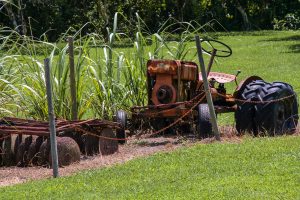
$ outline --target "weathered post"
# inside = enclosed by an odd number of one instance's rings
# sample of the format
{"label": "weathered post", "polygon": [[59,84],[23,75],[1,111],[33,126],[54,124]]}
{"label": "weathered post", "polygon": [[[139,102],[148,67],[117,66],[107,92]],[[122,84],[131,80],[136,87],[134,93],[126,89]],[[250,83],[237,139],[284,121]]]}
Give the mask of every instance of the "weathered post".
{"label": "weathered post", "polygon": [[195,36],[195,37],[198,56],[199,61],[201,70],[202,78],[204,85],[205,92],[208,105],[210,114],[210,118],[212,125],[213,130],[216,140],[220,141],[220,136],[217,124],[216,116],[215,112],[211,95],[209,86],[206,72],[205,67],[202,51],[200,39],[198,35]]}
{"label": "weathered post", "polygon": [[68,36],[69,52],[69,56],[70,74],[70,85],[71,97],[72,105],[71,109],[72,113],[72,120],[76,120],[78,119],[77,112],[77,104],[76,87],[75,71],[74,60],[74,53],[73,38],[71,35],[69,38]]}
{"label": "weathered post", "polygon": [[48,110],[49,120],[50,139],[51,147],[51,156],[52,160],[53,176],[55,178],[59,176],[58,171],[58,159],[57,148],[56,133],[56,129],[54,111],[52,99],[52,91],[50,75],[51,74],[50,69],[50,62],[49,58],[47,58],[44,60],[45,72],[46,91],[47,93]]}

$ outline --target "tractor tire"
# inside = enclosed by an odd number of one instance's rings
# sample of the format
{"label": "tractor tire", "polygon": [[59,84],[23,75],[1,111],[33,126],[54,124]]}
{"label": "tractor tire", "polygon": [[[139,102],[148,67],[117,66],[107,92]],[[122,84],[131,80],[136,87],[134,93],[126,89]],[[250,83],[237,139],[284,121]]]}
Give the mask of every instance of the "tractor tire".
{"label": "tractor tire", "polygon": [[256,101],[260,99],[258,98],[261,88],[269,84],[261,80],[256,80],[251,82],[242,90],[244,91],[239,91],[239,96],[238,94],[237,98],[243,101],[237,101],[237,109],[235,113],[235,116],[236,128],[239,134],[250,133],[256,135],[258,130],[257,131],[257,126],[254,119],[255,117],[255,104],[254,104],[248,101]]}
{"label": "tractor tire", "polygon": [[210,119],[210,114],[208,104],[199,104],[197,108],[198,110],[197,127],[196,125],[197,129],[199,138],[203,139],[208,138],[213,136],[212,125]]}
{"label": "tractor tire", "polygon": [[[281,82],[273,82],[273,83],[265,85],[261,90],[258,97],[267,103],[261,104],[257,104],[255,114],[255,122],[257,125],[260,132],[265,133],[272,136],[286,134],[295,132],[298,122],[299,117],[298,114],[298,106],[297,97],[293,89],[289,84]],[[273,100],[279,99],[290,96],[292,97],[278,101],[274,101]],[[273,101],[274,102],[267,102],[269,101]]]}
{"label": "tractor tire", "polygon": [[118,110],[116,113],[116,122],[120,123],[122,126],[122,128],[121,129],[117,129],[116,132],[116,137],[121,140],[118,140],[119,145],[120,144],[125,144],[126,142],[125,137],[126,139],[126,135],[125,131],[127,126],[127,116],[126,112],[122,110]]}

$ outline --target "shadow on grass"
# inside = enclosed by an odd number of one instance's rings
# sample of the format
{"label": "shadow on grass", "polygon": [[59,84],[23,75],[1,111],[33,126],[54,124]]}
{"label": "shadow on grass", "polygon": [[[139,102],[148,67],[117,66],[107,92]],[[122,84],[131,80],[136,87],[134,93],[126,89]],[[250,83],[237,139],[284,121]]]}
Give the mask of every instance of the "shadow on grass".
{"label": "shadow on grass", "polygon": [[[292,36],[276,38],[272,38],[264,40],[261,40],[261,42],[273,42],[282,41],[280,42],[289,41],[297,41],[295,42],[299,41],[300,42],[300,35],[294,35]],[[300,53],[300,43],[296,44],[290,45],[288,47],[289,51],[283,52],[286,53]]]}
{"label": "shadow on grass", "polygon": [[298,44],[290,45],[289,48],[290,51],[286,52],[289,53],[300,53],[300,43]]}
{"label": "shadow on grass", "polygon": [[292,36],[284,37],[276,38],[272,38],[264,40],[261,41],[300,41],[300,35],[294,35]]}

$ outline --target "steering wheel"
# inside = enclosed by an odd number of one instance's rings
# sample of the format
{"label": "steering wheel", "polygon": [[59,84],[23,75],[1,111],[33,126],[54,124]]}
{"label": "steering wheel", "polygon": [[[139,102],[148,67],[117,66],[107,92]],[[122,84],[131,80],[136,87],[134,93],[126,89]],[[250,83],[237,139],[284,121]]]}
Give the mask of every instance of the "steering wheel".
{"label": "steering wheel", "polygon": [[[211,55],[212,55],[214,49],[216,53],[215,54],[216,57],[227,57],[231,56],[232,52],[232,50],[229,46],[224,43],[217,40],[211,39],[202,39],[201,42],[201,46],[203,51]],[[209,43],[207,44],[209,45],[204,44],[203,42]]]}

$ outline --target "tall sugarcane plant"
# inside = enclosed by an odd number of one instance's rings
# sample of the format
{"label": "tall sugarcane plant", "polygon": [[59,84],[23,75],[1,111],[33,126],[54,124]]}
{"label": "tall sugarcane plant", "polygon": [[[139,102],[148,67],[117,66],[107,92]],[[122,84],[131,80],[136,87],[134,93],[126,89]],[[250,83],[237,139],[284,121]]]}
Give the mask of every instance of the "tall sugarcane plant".
{"label": "tall sugarcane plant", "polygon": [[[167,20],[156,33],[150,33],[148,27],[136,13],[136,22],[132,25],[132,20],[128,20],[120,13],[115,13],[112,29],[107,28],[107,36],[94,33],[82,35],[82,29],[87,26],[93,26],[89,23],[85,24],[81,30],[75,31],[71,28],[58,39],[57,43],[49,43],[45,33],[39,38],[20,35],[13,30],[4,27],[0,28],[0,104],[0,116],[14,116],[41,119],[47,119],[47,110],[43,58],[50,58],[54,106],[55,113],[57,118],[71,119],[71,102],[69,82],[69,47],[65,40],[71,35],[74,39],[76,86],[78,113],[79,119],[96,117],[110,120],[118,108],[127,110],[131,105],[145,105],[147,101],[146,86],[146,64],[148,59],[156,59],[163,58],[176,59],[195,58],[195,50],[186,44],[196,32],[205,31],[205,27],[195,23],[178,22],[173,19]],[[121,23],[135,28],[135,33],[129,34],[117,26]],[[126,44],[127,47],[119,47],[120,44]],[[177,39],[172,39],[175,35]],[[176,34],[171,31],[175,30]]]}

